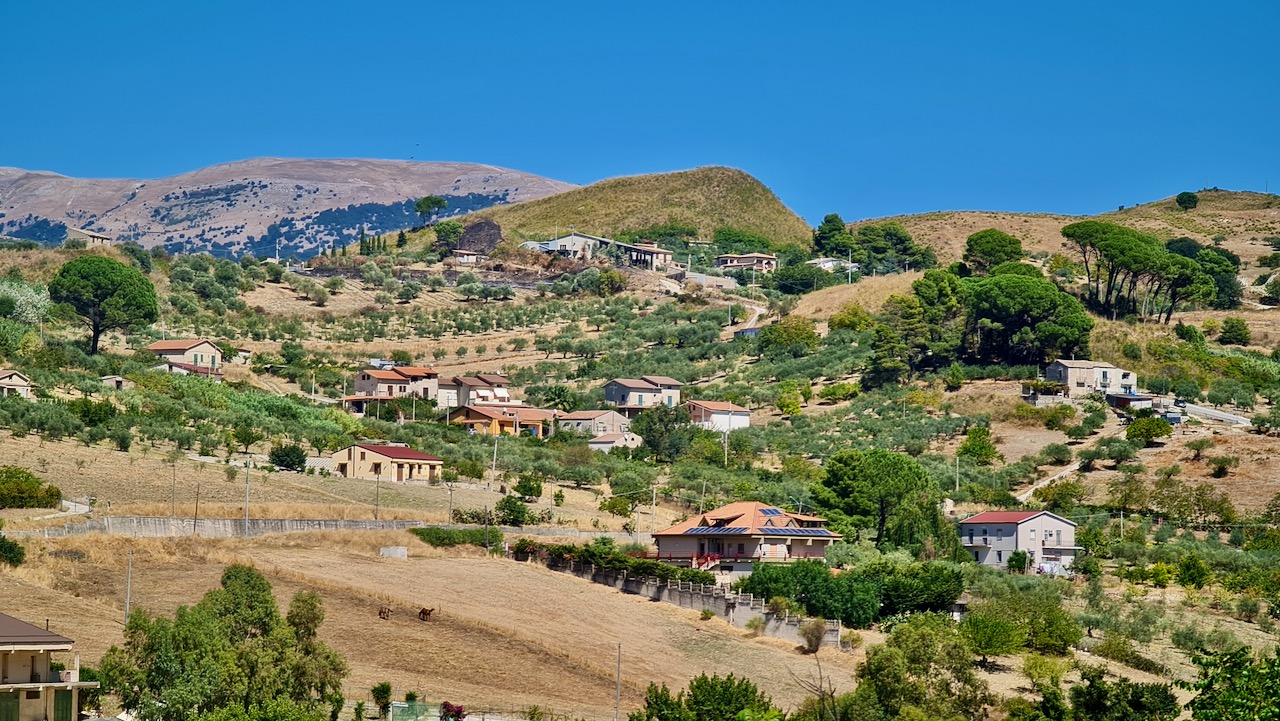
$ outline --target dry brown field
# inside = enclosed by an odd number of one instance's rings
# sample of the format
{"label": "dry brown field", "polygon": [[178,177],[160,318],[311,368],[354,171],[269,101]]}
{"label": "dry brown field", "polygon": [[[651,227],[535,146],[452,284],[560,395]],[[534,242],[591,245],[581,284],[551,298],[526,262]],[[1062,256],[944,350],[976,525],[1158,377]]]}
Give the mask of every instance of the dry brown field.
{"label": "dry brown field", "polygon": [[[349,701],[367,699],[370,686],[390,680],[397,696],[412,689],[431,702],[447,700],[475,709],[521,711],[532,705],[591,720],[613,716],[614,662],[618,643],[622,644],[623,710],[638,708],[649,681],[680,687],[701,672],[749,676],[783,708],[794,708],[805,696],[798,681],[815,675],[815,661],[776,639],[755,639],[717,619],[702,621],[696,612],[626,594],[538,566],[485,556],[479,551],[433,549],[405,533],[296,534],[251,540],[159,540],[89,537],[29,542],[29,564],[0,578],[7,612],[30,619],[50,618],[51,628],[73,636],[85,662],[94,664],[110,645],[121,642],[126,550],[133,550],[132,604],[153,613],[171,613],[180,605],[193,603],[216,584],[223,568],[231,562],[251,563],[270,579],[283,606],[296,591],[312,590],[322,595],[327,613],[320,636],[344,655],[351,668],[344,691]],[[818,656],[838,689],[849,690],[859,656],[824,649]],[[379,546],[409,545],[410,560],[379,559]],[[437,609],[431,622],[419,622],[415,610],[423,606]],[[376,611],[384,603],[394,608],[391,620],[380,620]]]}

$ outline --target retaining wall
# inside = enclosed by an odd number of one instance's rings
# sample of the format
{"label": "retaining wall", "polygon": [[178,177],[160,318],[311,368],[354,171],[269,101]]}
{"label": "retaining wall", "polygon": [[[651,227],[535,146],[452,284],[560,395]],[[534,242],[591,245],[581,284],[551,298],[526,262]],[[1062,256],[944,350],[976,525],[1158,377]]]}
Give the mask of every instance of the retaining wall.
{"label": "retaining wall", "polygon": [[[697,584],[675,581],[667,582],[657,578],[629,576],[625,571],[611,571],[584,564],[572,563],[560,565],[547,564],[549,568],[629,593],[699,611],[708,610],[737,627],[745,629],[752,619],[763,618],[765,623],[762,635],[784,639],[804,645],[799,629],[802,624],[810,619],[799,616],[771,613],[765,607],[765,601],[750,594],[736,594],[722,586]],[[822,645],[839,648],[843,625],[837,620],[825,621],[827,628]]]}

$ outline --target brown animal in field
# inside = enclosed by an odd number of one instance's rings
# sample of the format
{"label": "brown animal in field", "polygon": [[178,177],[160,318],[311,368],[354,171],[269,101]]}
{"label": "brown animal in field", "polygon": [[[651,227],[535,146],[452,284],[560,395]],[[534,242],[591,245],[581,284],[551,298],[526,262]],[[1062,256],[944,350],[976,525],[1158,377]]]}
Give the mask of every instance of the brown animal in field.
{"label": "brown animal in field", "polygon": [[435,610],[434,608],[429,609],[427,608],[421,608],[418,614],[419,619],[422,621],[430,621],[431,617]]}
{"label": "brown animal in field", "polygon": [[385,620],[389,620],[391,616],[392,609],[388,606],[381,606],[378,612],[379,618]]}

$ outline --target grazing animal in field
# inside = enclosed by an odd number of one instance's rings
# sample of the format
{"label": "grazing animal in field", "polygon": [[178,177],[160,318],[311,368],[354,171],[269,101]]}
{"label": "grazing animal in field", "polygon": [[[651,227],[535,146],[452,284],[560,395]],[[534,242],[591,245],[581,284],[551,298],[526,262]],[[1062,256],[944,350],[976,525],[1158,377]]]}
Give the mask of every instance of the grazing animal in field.
{"label": "grazing animal in field", "polygon": [[389,606],[380,606],[378,613],[380,619],[386,620],[390,619],[392,610]]}
{"label": "grazing animal in field", "polygon": [[431,617],[435,610],[434,608],[429,609],[427,608],[421,608],[418,614],[419,619],[422,621],[430,621]]}

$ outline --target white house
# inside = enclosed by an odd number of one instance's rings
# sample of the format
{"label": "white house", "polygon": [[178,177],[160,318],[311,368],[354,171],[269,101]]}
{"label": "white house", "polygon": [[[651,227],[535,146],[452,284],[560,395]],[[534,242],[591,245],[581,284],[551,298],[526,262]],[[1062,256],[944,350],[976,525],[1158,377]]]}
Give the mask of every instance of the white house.
{"label": "white house", "polygon": [[759,502],[735,502],[706,513],[694,516],[672,527],[653,533],[657,549],[657,560],[673,565],[723,571],[735,575],[751,571],[753,564],[823,558],[827,547],[842,536],[825,528],[826,518],[791,512]]}
{"label": "white house", "polygon": [[777,255],[754,252],[745,254],[724,254],[716,257],[715,264],[717,268],[725,271],[744,270],[753,270],[759,273],[770,273],[777,269]]}
{"label": "white house", "polygon": [[974,555],[976,561],[985,565],[1002,568],[1007,567],[1009,556],[1013,551],[1022,550],[1028,554],[1028,568],[1036,568],[1041,564],[1071,567],[1079,548],[1075,541],[1076,523],[1046,511],[989,511],[975,515],[960,522],[961,545]]}
{"label": "white house", "polygon": [[630,421],[627,417],[613,410],[582,410],[561,414],[557,417],[556,424],[561,429],[598,436],[604,434],[619,434],[624,433],[629,429]]}
{"label": "white house", "polygon": [[51,667],[52,653],[72,653],[73,640],[10,616],[0,613],[0,718],[4,721],[74,721],[78,716],[78,695],[80,690],[97,688],[99,683],[80,681],[79,655],[63,662],[66,670],[56,671]]}
{"label": "white house", "polygon": [[721,401],[689,400],[683,406],[689,411],[692,424],[710,430],[723,433],[750,427],[750,410],[730,402]]}
{"label": "white house", "polygon": [[1137,378],[1135,373],[1104,362],[1088,360],[1063,360],[1059,359],[1048,365],[1044,373],[1045,379],[1051,382],[1061,384],[1067,397],[1082,397],[1094,392],[1107,393],[1132,394],[1136,391]]}
{"label": "white house", "polygon": [[84,240],[86,248],[108,246],[112,244],[112,240],[110,236],[86,229],[68,228],[66,238],[68,240]]}

